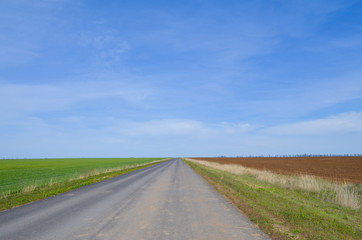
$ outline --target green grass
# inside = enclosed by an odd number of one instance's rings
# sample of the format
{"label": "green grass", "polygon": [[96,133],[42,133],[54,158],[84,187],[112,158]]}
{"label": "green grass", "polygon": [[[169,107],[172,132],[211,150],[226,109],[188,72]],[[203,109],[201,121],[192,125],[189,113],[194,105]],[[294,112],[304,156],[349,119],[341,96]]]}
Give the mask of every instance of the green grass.
{"label": "green grass", "polygon": [[326,239],[331,240],[336,239],[361,239],[362,233],[362,214],[361,210],[355,210],[332,203],[321,200],[317,194],[305,191],[288,189],[258,180],[254,177],[250,175],[236,175],[223,171],[207,167],[186,161],[191,167],[213,185],[217,190],[228,198],[255,223],[265,232],[269,234],[273,239]]}
{"label": "green grass", "polygon": [[145,165],[154,161],[161,160],[161,158],[91,158],[89,159],[12,159],[0,160],[0,211],[6,209],[46,197],[54,195],[58,193],[73,189],[125,173],[131,170],[126,168],[140,169],[139,165]]}
{"label": "green grass", "polygon": [[41,186],[42,185],[46,185],[52,180],[58,182],[66,181],[79,175],[86,173],[95,169],[106,169],[122,167],[135,164],[141,164],[161,159],[159,158],[93,158],[87,159],[20,159],[0,160],[0,193],[11,193],[20,191],[25,187],[31,185]]}

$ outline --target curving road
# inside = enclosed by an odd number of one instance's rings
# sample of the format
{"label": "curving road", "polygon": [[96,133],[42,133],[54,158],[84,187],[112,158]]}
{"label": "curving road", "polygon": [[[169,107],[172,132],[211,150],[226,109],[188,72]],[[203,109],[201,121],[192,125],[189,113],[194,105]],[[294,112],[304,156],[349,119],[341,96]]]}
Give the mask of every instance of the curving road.
{"label": "curving road", "polygon": [[175,159],[123,175],[53,197],[0,213],[0,240],[34,240],[107,239],[158,239],[208,239],[270,239],[241,213],[180,159]]}

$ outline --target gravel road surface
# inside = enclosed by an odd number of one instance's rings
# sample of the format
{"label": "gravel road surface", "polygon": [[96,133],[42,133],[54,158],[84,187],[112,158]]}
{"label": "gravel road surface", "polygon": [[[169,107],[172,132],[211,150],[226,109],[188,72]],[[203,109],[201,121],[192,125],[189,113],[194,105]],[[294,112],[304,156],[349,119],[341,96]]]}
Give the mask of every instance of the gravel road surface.
{"label": "gravel road surface", "polygon": [[180,159],[175,159],[136,171],[82,188],[6,211],[0,213],[0,240],[46,240],[95,239],[99,240],[132,239],[154,239],[158,240],[167,239],[205,239],[209,240],[216,239],[224,240],[229,239],[270,239],[260,230]]}

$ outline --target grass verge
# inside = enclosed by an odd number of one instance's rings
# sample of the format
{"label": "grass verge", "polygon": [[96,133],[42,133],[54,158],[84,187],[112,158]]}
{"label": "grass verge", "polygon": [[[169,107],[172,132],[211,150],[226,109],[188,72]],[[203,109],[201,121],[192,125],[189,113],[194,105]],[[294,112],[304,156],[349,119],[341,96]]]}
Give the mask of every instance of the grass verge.
{"label": "grass verge", "polygon": [[62,182],[52,183],[45,186],[28,186],[21,191],[8,194],[4,195],[0,198],[0,211],[3,211],[9,209],[32,202],[38,200],[53,196],[62,193],[78,188],[95,183],[111,178],[137,170],[151,166],[169,160],[164,160],[146,164],[142,164],[137,166],[133,166],[125,167],[123,169],[96,174],[91,174],[86,177],[82,176]]}
{"label": "grass verge", "polygon": [[274,239],[329,239],[333,240],[346,239],[359,239],[362,234],[362,214],[361,210],[348,208],[335,203],[327,202],[319,198],[318,194],[297,189],[288,189],[260,180],[249,174],[242,175],[238,175],[208,167],[193,162],[187,161],[185,162],[232,202],[266,233]]}
{"label": "grass verge", "polygon": [[222,164],[215,162],[191,159],[187,158],[186,160],[209,167],[238,175],[249,175],[253,176],[257,179],[263,181],[289,189],[300,190],[317,193],[320,199],[339,204],[345,207],[349,207],[355,209],[361,209],[362,195],[362,184],[358,184],[335,182],[328,181],[311,175],[288,175],[280,174],[265,170],[255,169],[233,164]]}

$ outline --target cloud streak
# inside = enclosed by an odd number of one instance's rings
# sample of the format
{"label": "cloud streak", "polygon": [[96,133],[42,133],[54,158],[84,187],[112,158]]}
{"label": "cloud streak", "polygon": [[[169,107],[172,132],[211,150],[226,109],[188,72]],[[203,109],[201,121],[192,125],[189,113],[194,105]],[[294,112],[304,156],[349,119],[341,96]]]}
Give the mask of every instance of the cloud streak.
{"label": "cloud streak", "polygon": [[65,110],[71,108],[75,105],[80,104],[90,104],[94,101],[105,99],[120,99],[123,103],[138,106],[142,105],[146,100],[148,98],[154,94],[153,89],[137,84],[122,83],[109,81],[89,81],[91,82],[70,83],[66,84],[62,83],[54,84],[22,84],[0,83],[0,100],[1,98],[0,111],[6,116],[4,117],[13,115],[19,116],[40,112]]}
{"label": "cloud streak", "polygon": [[89,50],[92,49],[94,65],[102,67],[109,67],[117,63],[120,59],[123,54],[130,48],[129,44],[122,38],[118,30],[114,29],[103,29],[95,32],[94,31],[82,32],[80,39],[80,44]]}
{"label": "cloud streak", "polygon": [[331,116],[326,118],[300,122],[272,127],[266,130],[269,133],[275,134],[298,135],[327,135],[339,133],[362,133],[362,112],[352,112],[350,113],[344,113],[339,115]]}

